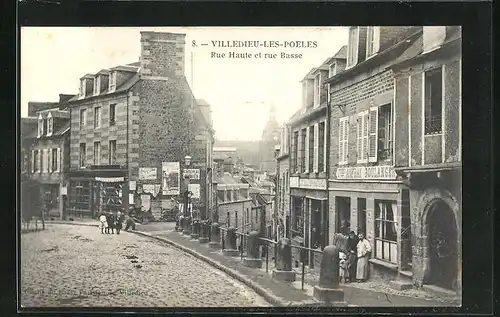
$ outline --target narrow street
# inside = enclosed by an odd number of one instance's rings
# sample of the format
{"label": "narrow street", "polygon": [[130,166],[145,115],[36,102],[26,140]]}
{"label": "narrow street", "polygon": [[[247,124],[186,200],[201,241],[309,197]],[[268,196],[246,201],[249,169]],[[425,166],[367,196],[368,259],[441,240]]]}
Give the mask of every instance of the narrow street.
{"label": "narrow street", "polygon": [[149,239],[125,232],[118,235],[104,235],[95,227],[48,224],[45,231],[23,234],[20,241],[21,247],[21,307],[188,307],[243,307],[270,306],[253,291],[230,277],[199,260],[178,250]]}

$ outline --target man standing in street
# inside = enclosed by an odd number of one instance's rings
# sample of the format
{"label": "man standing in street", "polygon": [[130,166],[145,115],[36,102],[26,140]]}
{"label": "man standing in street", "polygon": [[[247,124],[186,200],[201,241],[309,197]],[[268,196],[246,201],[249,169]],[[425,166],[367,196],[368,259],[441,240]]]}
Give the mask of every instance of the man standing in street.
{"label": "man standing in street", "polygon": [[350,231],[349,235],[348,236],[347,247],[348,255],[347,253],[348,261],[349,281],[351,281],[355,278],[356,274],[357,266],[357,250],[358,238],[355,233],[354,231]]}

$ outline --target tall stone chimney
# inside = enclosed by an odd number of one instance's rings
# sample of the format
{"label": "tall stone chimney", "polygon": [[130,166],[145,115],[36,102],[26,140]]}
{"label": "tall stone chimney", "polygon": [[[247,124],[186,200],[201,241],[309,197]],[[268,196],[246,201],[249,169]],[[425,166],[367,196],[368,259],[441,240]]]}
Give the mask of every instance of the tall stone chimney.
{"label": "tall stone chimney", "polygon": [[141,67],[141,75],[159,78],[168,78],[180,76],[184,76],[185,50],[185,34],[143,31],[141,34],[141,57],[140,61]]}

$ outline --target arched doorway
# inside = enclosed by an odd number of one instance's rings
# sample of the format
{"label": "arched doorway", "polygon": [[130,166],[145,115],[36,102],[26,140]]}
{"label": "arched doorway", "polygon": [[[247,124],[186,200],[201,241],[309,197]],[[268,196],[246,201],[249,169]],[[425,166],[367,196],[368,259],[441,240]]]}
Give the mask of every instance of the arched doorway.
{"label": "arched doorway", "polygon": [[427,283],[448,289],[456,291],[457,287],[458,258],[457,251],[457,228],[454,213],[447,203],[440,199],[437,199],[431,204],[428,215],[428,243],[429,249],[430,269]]}

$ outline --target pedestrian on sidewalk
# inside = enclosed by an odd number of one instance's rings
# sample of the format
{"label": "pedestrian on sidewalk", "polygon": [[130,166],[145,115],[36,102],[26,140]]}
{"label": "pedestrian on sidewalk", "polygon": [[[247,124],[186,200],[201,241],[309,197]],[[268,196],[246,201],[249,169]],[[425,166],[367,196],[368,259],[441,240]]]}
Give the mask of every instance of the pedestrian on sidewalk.
{"label": "pedestrian on sidewalk", "polygon": [[101,229],[101,233],[104,234],[104,230],[108,231],[107,230],[108,226],[107,219],[105,214],[101,214],[99,218],[99,228]]}
{"label": "pedestrian on sidewalk", "polygon": [[368,240],[364,238],[364,233],[358,233],[359,241],[357,245],[357,258],[358,256],[357,265],[356,278],[358,282],[365,282],[368,278],[368,273],[369,265],[368,261],[371,250],[371,246]]}
{"label": "pedestrian on sidewalk", "polygon": [[119,234],[120,234],[120,230],[122,229],[123,223],[123,216],[119,210],[116,215],[115,225],[116,233]]}
{"label": "pedestrian on sidewalk", "polygon": [[348,281],[350,282],[356,277],[357,259],[357,245],[359,241],[359,240],[354,231],[350,231],[347,242],[347,253],[348,251],[347,257],[349,276]]}

